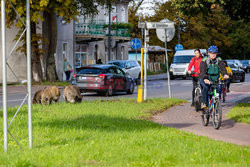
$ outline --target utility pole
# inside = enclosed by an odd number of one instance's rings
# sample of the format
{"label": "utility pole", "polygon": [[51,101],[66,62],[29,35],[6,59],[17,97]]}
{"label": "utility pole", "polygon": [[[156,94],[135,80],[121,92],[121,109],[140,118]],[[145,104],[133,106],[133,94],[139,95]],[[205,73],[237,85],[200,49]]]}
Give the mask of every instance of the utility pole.
{"label": "utility pole", "polygon": [[112,60],[111,59],[111,12],[112,6],[110,0],[108,3],[109,16],[109,20],[108,33],[108,61]]}
{"label": "utility pole", "polygon": [[180,44],[180,10],[178,13],[178,44]]}
{"label": "utility pole", "polygon": [[4,151],[7,151],[8,147],[8,128],[7,111],[7,78],[6,61],[6,26],[5,9],[5,0],[1,0],[1,22],[2,28],[1,26],[2,34],[2,72],[3,80],[2,78],[3,92],[3,122],[4,140]]}

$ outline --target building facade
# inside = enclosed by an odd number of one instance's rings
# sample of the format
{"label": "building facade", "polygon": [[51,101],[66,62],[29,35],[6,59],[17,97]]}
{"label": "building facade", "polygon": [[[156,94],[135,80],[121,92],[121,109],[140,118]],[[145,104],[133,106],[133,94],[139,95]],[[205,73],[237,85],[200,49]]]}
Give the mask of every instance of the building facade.
{"label": "building facade", "polygon": [[114,4],[113,3],[111,14],[111,43],[110,56],[108,54],[109,14],[108,9],[104,6],[98,6],[98,14],[92,17],[90,16],[78,16],[78,21],[72,21],[71,23],[67,23],[60,18],[58,18],[57,22],[58,32],[58,36],[56,56],[56,61],[57,73],[60,80],[65,80],[65,75],[63,69],[63,64],[65,57],[75,69],[81,67],[85,65],[95,64],[99,58],[104,63],[110,60],[124,60],[128,59],[128,43],[130,40],[130,29],[131,27],[128,23],[128,6],[129,0],[121,0]]}

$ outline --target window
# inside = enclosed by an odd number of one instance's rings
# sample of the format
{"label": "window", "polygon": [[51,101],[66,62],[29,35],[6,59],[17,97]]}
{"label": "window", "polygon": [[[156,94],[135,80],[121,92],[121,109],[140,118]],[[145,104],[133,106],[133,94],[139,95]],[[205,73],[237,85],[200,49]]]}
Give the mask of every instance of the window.
{"label": "window", "polygon": [[97,68],[84,68],[86,69],[82,69],[78,74],[99,74],[104,70]]}
{"label": "window", "polygon": [[69,59],[68,52],[68,43],[67,42],[63,42],[62,47],[62,51],[63,61],[66,57],[67,61]]}
{"label": "window", "polygon": [[191,59],[195,56],[188,55],[184,55],[186,56],[174,56],[173,64],[174,63],[190,63]]}
{"label": "window", "polygon": [[87,45],[80,44],[76,44],[75,49],[75,67],[77,68],[81,67],[85,65],[87,65]]}

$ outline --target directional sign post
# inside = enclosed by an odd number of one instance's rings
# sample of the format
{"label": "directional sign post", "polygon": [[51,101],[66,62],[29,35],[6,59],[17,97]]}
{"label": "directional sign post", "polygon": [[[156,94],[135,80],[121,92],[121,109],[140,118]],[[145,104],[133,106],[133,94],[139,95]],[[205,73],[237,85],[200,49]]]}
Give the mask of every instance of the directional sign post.
{"label": "directional sign post", "polygon": [[135,39],[132,39],[131,43],[131,47],[136,50],[136,61],[137,59],[137,48],[138,50],[141,46],[141,41],[137,38],[133,38]]}
{"label": "directional sign post", "polygon": [[[171,41],[173,38],[175,33],[175,29],[174,22],[171,21],[167,19],[164,19],[159,22],[138,22],[138,28],[141,28],[145,30],[145,31],[149,29],[156,29],[157,37],[162,41],[165,43],[166,61],[167,70],[168,80],[168,87],[169,97],[171,97],[170,79],[169,71],[168,66],[168,61],[167,46],[167,42]],[[146,88],[146,84],[144,84],[144,92]],[[144,96],[144,101],[146,98],[144,94]],[[146,33],[145,35],[145,40],[146,38]],[[147,78],[143,79],[146,80],[146,79]],[[146,49],[146,44],[145,47]]]}

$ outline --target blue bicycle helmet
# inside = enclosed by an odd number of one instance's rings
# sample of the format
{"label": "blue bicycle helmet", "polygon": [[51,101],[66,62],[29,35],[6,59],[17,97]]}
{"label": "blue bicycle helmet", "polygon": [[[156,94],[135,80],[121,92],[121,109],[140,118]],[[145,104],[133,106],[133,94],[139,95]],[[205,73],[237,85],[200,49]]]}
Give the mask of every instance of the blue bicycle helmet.
{"label": "blue bicycle helmet", "polygon": [[208,50],[209,53],[219,53],[219,51],[217,47],[218,46],[213,45],[209,47]]}

